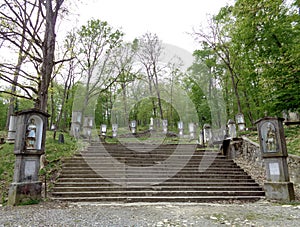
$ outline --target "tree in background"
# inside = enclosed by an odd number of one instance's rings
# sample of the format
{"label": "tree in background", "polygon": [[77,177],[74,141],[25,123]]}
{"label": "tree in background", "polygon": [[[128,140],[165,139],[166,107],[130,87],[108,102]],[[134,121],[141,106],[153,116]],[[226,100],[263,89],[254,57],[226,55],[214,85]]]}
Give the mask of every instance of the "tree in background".
{"label": "tree in background", "polygon": [[[43,111],[47,111],[48,91],[52,77],[53,66],[60,61],[55,61],[54,57],[55,53],[55,46],[56,36],[55,32],[56,22],[64,0],[53,1],[49,0],[44,1],[40,0],[32,1],[19,1],[5,0],[5,4],[1,5],[1,21],[2,19],[0,38],[5,41],[7,45],[18,50],[19,58],[16,65],[8,63],[1,64],[1,79],[21,89],[24,93],[18,94],[13,91],[2,90],[2,92],[10,94],[14,96],[35,100],[35,107]],[[20,68],[25,59],[25,54],[30,61],[30,65],[34,67],[35,72]],[[16,76],[24,78],[22,82],[16,82]],[[16,73],[13,77],[11,74],[11,69]]]}
{"label": "tree in background", "polygon": [[84,85],[81,92],[76,92],[79,94],[84,96],[83,101],[83,105],[75,105],[76,108],[80,108],[80,111],[85,112],[85,114],[90,115],[92,110],[94,113],[94,107],[93,105],[87,108],[91,103],[96,103],[97,96],[108,89],[115,83],[119,75],[115,73],[114,67],[109,64],[110,58],[113,51],[116,48],[121,44],[122,40],[123,34],[120,30],[112,28],[106,21],[96,20],[89,20],[86,26],[84,24],[78,32],[77,49],[77,57],[82,77],[82,81]]}
{"label": "tree in background", "polygon": [[[255,120],[263,116],[267,110],[269,115],[277,115],[286,110],[299,110],[300,97],[299,94],[299,53],[295,51],[299,46],[299,15],[296,8],[283,1],[278,0],[274,1],[268,0],[261,1],[257,0],[253,1],[239,0],[232,6],[222,7],[218,14],[213,17],[209,26],[209,31],[203,29],[195,32],[194,36],[199,42],[201,48],[195,52],[198,58],[210,50],[215,57],[215,64],[219,69],[217,73],[220,79],[220,85],[227,103],[227,112],[231,118],[238,112],[242,112],[246,116],[246,120],[253,125]],[[207,61],[203,58],[203,62],[208,65]]]}
{"label": "tree in background", "polygon": [[299,52],[294,50],[299,49],[299,23],[300,17],[297,8],[287,2],[279,0],[272,1],[268,0],[259,1],[257,0],[251,2],[241,0],[237,1],[232,9],[233,15],[236,19],[235,25],[232,31],[233,42],[239,50],[241,60],[243,60],[243,79],[248,82],[248,89],[259,86],[261,90],[255,89],[252,96],[259,92],[262,96],[261,105],[264,105],[263,111],[271,112],[275,114],[279,114],[285,110],[299,110],[299,104],[300,98],[299,89],[300,85],[299,78],[300,73],[299,69],[300,65],[299,56]]}
{"label": "tree in background", "polygon": [[163,53],[163,49],[161,41],[156,34],[146,33],[140,38],[138,43],[139,47],[138,56],[139,61],[142,65],[146,74],[149,87],[150,94],[157,97],[157,103],[156,105],[155,99],[152,100],[154,118],[158,117],[157,114],[157,106],[158,104],[158,108],[159,114],[161,119],[164,119],[163,112],[160,95],[159,82],[159,77],[163,72],[165,66],[160,65],[160,59]]}

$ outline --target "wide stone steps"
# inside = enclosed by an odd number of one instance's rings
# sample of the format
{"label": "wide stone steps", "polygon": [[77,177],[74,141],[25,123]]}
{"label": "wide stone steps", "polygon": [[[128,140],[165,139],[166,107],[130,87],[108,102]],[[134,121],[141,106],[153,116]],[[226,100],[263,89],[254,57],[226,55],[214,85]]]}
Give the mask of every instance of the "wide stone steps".
{"label": "wide stone steps", "polygon": [[[251,179],[251,177],[247,175],[243,174],[238,175],[234,174],[203,174],[199,174],[195,173],[197,174],[183,174],[172,177],[172,179],[178,179],[182,180],[183,177],[185,180],[198,178],[200,181],[203,177],[205,179],[209,178],[216,179],[245,179]],[[116,176],[125,176],[128,181],[135,180],[140,180],[147,181],[151,182],[153,179],[153,181],[158,178],[165,178],[165,175],[159,173],[155,174],[155,178],[153,178],[153,173],[145,174],[135,173],[137,174],[116,174]],[[76,179],[83,178],[90,178],[92,179],[99,178],[99,176],[95,174],[62,174],[61,176],[60,174],[60,179],[68,178],[66,179],[74,178],[78,178]]]}
{"label": "wide stone steps", "polygon": [[[152,185],[146,188],[155,188],[174,187],[172,186],[181,187],[186,187],[190,188],[199,187],[211,188],[228,187],[240,187],[238,186],[250,188],[255,187],[261,187],[255,182],[182,182],[181,184],[169,182],[165,182],[158,185]],[[61,188],[62,187],[77,187],[82,188],[86,187],[107,188],[118,189],[121,187],[118,185],[113,184],[110,182],[103,183],[93,182],[57,182],[56,185],[53,189],[54,192],[57,187]],[[125,187],[125,189],[136,188],[145,188],[145,186],[144,185],[138,186],[133,187]]]}
{"label": "wide stone steps", "polygon": [[235,200],[254,201],[264,197],[264,193],[262,189],[253,179],[231,160],[227,159],[217,151],[209,151],[197,150],[195,146],[187,145],[140,145],[130,144],[126,146],[120,145],[107,145],[103,146],[98,143],[93,143],[87,150],[68,159],[64,160],[62,171],[52,191],[52,198],[67,201],[130,202],[204,202],[222,200]]}
{"label": "wide stone steps", "polygon": [[237,200],[245,202],[252,202],[264,197],[258,196],[253,196],[249,195],[245,196],[235,195],[229,196],[231,195],[223,196],[224,195],[219,196],[215,195],[209,196],[196,196],[192,197],[188,195],[186,196],[156,196],[150,195],[152,196],[143,196],[139,197],[133,196],[130,197],[126,196],[119,197],[115,196],[105,197],[104,196],[98,197],[88,197],[84,196],[74,197],[52,198],[54,199],[72,202],[103,202],[105,203],[110,202],[131,203],[142,202],[146,203],[147,202],[165,202],[174,203],[178,202],[199,203],[209,202],[224,201],[237,201]]}
{"label": "wide stone steps", "polygon": [[[58,192],[82,192],[82,191],[86,192],[93,191],[91,192],[100,191],[126,191],[126,192],[139,190],[140,191],[146,191],[150,189],[152,190],[150,191],[170,191],[174,190],[174,187],[170,186],[160,186],[154,187],[156,186],[148,187],[132,187],[124,188],[116,187],[109,185],[105,187],[104,185],[99,186],[77,185],[77,187],[73,185],[71,186],[58,185],[53,189],[53,193]],[[211,187],[205,186],[187,186],[180,185],[176,186],[178,191],[261,191],[261,189],[258,185],[254,186],[249,186],[251,185],[245,186],[238,185],[236,186],[209,186]]]}
{"label": "wide stone steps", "polygon": [[[103,169],[98,168],[93,170],[91,169],[86,169],[76,170],[76,174],[77,176],[86,175],[91,175],[101,171],[101,173],[103,172],[107,174],[117,174],[126,173],[122,170],[118,170],[108,169],[103,168]],[[211,170],[206,170],[202,172],[201,172],[194,170],[188,170],[187,169],[180,171],[177,175],[185,176],[194,175],[192,176],[200,175],[204,175],[208,174],[212,175],[217,174],[215,175],[219,175],[221,174],[217,171]],[[234,175],[247,175],[247,173],[243,171],[238,171],[238,169],[235,169],[231,170],[224,170],[223,169],[222,174]],[[70,175],[74,175],[74,169],[70,170],[70,169],[64,171],[63,175],[59,175],[62,177],[64,177]],[[138,170],[134,171],[134,170],[130,173],[135,174],[140,174],[140,171]],[[149,171],[146,173],[151,174],[157,173],[154,171]]]}
{"label": "wide stone steps", "polygon": [[[178,191],[173,189],[173,190],[166,191],[156,190],[157,191],[151,190],[147,190],[127,191],[129,190],[123,191],[83,191],[75,192],[77,191],[67,192],[59,192],[59,196],[63,198],[64,197],[106,197],[132,197],[130,196],[136,197],[157,196],[161,197],[166,196],[176,196],[181,197],[185,196],[189,197],[204,196],[248,196],[262,196],[265,194],[260,191],[227,191],[229,190],[223,191],[214,191],[216,190],[208,191],[209,190],[202,191],[198,190],[194,191],[186,191],[182,190]],[[52,193],[55,195],[55,192]]]}

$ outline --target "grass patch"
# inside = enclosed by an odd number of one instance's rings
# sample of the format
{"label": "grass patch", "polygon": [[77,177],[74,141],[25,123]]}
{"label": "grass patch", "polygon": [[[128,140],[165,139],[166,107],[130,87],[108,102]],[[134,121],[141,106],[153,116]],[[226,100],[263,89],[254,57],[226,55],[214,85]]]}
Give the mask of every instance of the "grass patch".
{"label": "grass patch", "polygon": [[43,175],[43,179],[45,176],[48,183],[48,191],[53,185],[53,183],[56,179],[60,171],[62,166],[62,162],[65,158],[72,157],[79,148],[79,144],[77,142],[74,138],[69,136],[70,135],[66,133],[62,133],[64,137],[64,143],[59,143],[58,139],[53,140],[53,133],[52,131],[48,131],[46,136],[45,153],[47,163],[46,164],[44,168],[40,171],[40,175]]}
{"label": "grass patch", "polygon": [[19,205],[21,206],[30,205],[39,204],[40,200],[36,200],[30,199],[32,200],[28,200],[20,203]]}
{"label": "grass patch", "polygon": [[289,154],[292,154],[300,156],[300,125],[291,125],[289,126],[285,126],[285,133],[287,148]]}
{"label": "grass patch", "polygon": [[5,203],[7,199],[9,185],[12,181],[13,177],[13,172],[15,160],[15,155],[13,154],[14,146],[13,144],[6,144],[8,143],[0,145],[0,158],[1,156],[0,163],[0,193],[1,199],[0,203]]}

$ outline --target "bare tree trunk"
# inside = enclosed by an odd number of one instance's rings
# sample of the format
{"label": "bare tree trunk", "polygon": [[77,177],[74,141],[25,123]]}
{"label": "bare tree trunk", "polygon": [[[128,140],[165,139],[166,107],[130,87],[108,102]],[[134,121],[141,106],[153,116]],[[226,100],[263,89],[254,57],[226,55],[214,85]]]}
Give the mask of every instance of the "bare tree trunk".
{"label": "bare tree trunk", "polygon": [[[147,70],[148,79],[149,87],[150,94],[152,97],[153,93],[153,89],[152,85],[153,81],[153,76],[152,76],[150,71],[147,67],[147,65],[144,66],[148,69]],[[156,118],[157,116],[156,106],[155,101],[153,98],[151,98],[153,110],[153,117]]]}
{"label": "bare tree trunk", "polygon": [[39,84],[39,88],[37,101],[35,106],[40,110],[45,112],[47,111],[48,91],[49,86],[51,81],[54,64],[55,41],[56,39],[55,28],[58,12],[64,0],[57,0],[56,2],[55,9],[53,9],[52,0],[46,0],[45,2],[41,0],[40,4],[45,4],[46,12],[46,21],[45,34],[43,42],[42,51],[43,54],[41,70],[41,80]]}
{"label": "bare tree trunk", "polygon": [[246,101],[246,105],[248,109],[248,116],[250,121],[252,125],[253,127],[254,125],[254,120],[253,115],[252,113],[250,104],[248,95],[246,90],[244,88],[244,94]]}
{"label": "bare tree trunk", "polygon": [[162,104],[161,102],[160,93],[158,80],[158,76],[156,70],[155,63],[154,66],[154,70],[153,68],[154,72],[155,80],[154,85],[155,87],[158,100],[158,105],[160,113],[161,120],[162,119],[164,119],[163,114]]}
{"label": "bare tree trunk", "polygon": [[243,113],[242,110],[240,98],[238,91],[238,86],[236,81],[235,80],[235,76],[233,70],[229,64],[227,65],[230,72],[230,75],[231,79],[234,92],[237,102],[238,113]]}
{"label": "bare tree trunk", "polygon": [[122,99],[123,97],[124,111],[124,125],[127,125],[129,122],[128,116],[127,112],[128,114],[127,100],[127,96],[126,87],[125,83],[122,83],[121,86],[123,94],[123,95]]}
{"label": "bare tree trunk", "polygon": [[54,116],[55,118],[55,110],[54,95],[53,87],[53,83],[52,81],[50,86],[51,86],[50,98],[51,102],[51,113],[50,124],[49,122],[50,127],[52,126],[55,121]]}

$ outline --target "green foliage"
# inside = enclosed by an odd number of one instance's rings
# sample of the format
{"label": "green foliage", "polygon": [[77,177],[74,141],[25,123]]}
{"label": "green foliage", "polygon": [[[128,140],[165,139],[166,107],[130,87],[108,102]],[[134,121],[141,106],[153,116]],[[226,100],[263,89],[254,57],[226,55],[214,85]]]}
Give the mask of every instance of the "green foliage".
{"label": "green foliage", "polygon": [[[155,117],[153,114],[153,104],[157,106],[157,100],[156,96],[151,98],[147,98],[143,99],[137,103],[135,105],[131,110],[129,114],[129,120],[137,120],[139,128],[144,128],[142,129],[147,130],[149,129],[150,119],[151,117],[155,119]],[[177,122],[179,121],[179,117],[177,112],[174,108],[171,103],[167,103],[165,100],[161,100],[162,107],[164,119],[168,120],[168,123],[169,129],[178,127],[177,126]]]}
{"label": "green foliage", "polygon": [[[2,201],[0,202],[5,203],[6,203],[8,192],[9,185],[12,181],[13,177],[13,173],[15,160],[15,156],[13,153],[14,145],[10,144],[2,144],[4,145],[0,145],[0,158],[1,156],[0,165],[0,194]],[[1,132],[3,134],[7,132]]]}
{"label": "green foliage", "polygon": [[[235,3],[233,10],[233,15],[237,18],[231,31],[232,43],[239,50],[240,60],[240,71],[245,79],[245,88],[249,89],[249,93],[253,96],[260,94],[262,99],[261,103],[269,113],[278,114],[285,110],[299,110],[300,96],[299,88],[300,84],[299,80],[300,68],[299,54],[294,51],[299,48],[299,22],[300,18],[298,12],[290,10],[289,6],[281,0],[272,1],[270,0],[258,0],[252,1],[240,0]],[[254,84],[256,84],[255,90],[252,89]]]}
{"label": "green foliage", "polygon": [[40,202],[40,200],[30,199],[31,200],[26,200],[20,203],[19,205],[21,206],[30,205],[39,204]]}
{"label": "green foliage", "polygon": [[238,112],[243,112],[248,126],[250,124],[254,125],[255,120],[262,117],[266,111],[269,116],[281,115],[282,111],[299,111],[300,107],[300,62],[299,58],[300,32],[300,16],[298,12],[296,1],[266,0],[255,0],[251,1],[243,0],[238,0],[231,6],[224,7],[212,18],[211,31],[201,31],[194,34],[200,41],[201,48],[194,53],[196,60],[193,67],[195,69],[199,63],[205,64],[208,68],[212,69],[212,73],[219,80],[227,106],[227,114],[231,119]]}
{"label": "green foliage", "polygon": [[211,125],[211,118],[210,109],[208,103],[207,98],[203,91],[195,81],[190,77],[189,78],[185,78],[184,82],[186,89],[188,92],[189,97],[194,104],[196,108],[198,116],[198,119],[201,125],[200,125],[202,128],[205,123],[210,123]]}
{"label": "green foliage", "polygon": [[1,95],[0,98],[0,130],[4,130],[6,125],[7,115],[8,108],[8,104],[6,104],[4,99],[1,98]]}
{"label": "green foliage", "polygon": [[285,134],[287,146],[288,153],[300,156],[300,125],[291,125],[289,126],[285,126]]}
{"label": "green foliage", "polygon": [[33,108],[34,104],[34,101],[33,100],[23,99],[17,99],[17,106],[16,110],[19,111]]}

